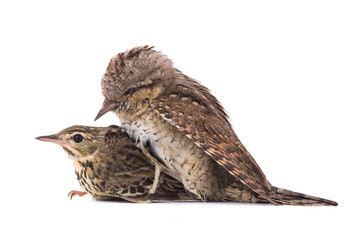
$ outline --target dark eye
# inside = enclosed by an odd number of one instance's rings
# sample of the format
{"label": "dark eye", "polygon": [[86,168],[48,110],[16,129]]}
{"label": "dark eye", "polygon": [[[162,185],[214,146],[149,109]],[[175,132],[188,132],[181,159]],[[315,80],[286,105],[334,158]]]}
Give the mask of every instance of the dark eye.
{"label": "dark eye", "polygon": [[73,136],[74,141],[77,143],[79,143],[83,141],[83,136],[81,134],[77,134]]}
{"label": "dark eye", "polygon": [[134,91],[134,89],[132,88],[127,89],[124,93],[124,95],[129,95],[133,93]]}

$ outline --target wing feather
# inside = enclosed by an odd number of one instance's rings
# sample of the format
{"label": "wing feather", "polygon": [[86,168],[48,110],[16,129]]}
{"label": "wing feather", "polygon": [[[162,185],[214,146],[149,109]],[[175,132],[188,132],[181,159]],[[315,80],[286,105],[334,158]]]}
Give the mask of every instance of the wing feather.
{"label": "wing feather", "polygon": [[244,184],[268,200],[273,202],[268,195],[272,185],[267,180],[264,174],[253,158],[240,141],[233,130],[226,113],[222,106],[214,96],[210,92],[208,89],[193,79],[187,78],[186,84],[179,84],[170,89],[163,95],[151,101],[152,108],[166,120],[176,127],[199,146],[220,165]]}
{"label": "wing feather", "polygon": [[130,138],[130,137],[117,126],[109,126],[112,128],[105,134],[104,141],[110,153],[117,151],[118,154],[113,154],[108,166],[115,171],[107,179],[105,186],[105,190],[109,196],[122,198],[128,201],[135,202],[166,202],[173,201],[188,202],[201,201],[189,193],[187,193],[182,183],[168,175],[164,174],[160,184],[154,194],[149,194],[149,191],[153,184],[155,171],[154,167],[149,160]]}

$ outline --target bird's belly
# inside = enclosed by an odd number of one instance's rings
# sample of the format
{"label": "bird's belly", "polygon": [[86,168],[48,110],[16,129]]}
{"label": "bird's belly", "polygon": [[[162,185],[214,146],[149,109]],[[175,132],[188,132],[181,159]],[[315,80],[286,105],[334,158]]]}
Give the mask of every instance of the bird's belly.
{"label": "bird's belly", "polygon": [[220,194],[219,179],[217,178],[218,172],[218,167],[214,161],[198,146],[178,129],[159,116],[147,114],[145,116],[140,118],[136,121],[122,121],[121,125],[133,139],[133,140],[138,141],[144,146],[150,143],[151,148],[158,158],[162,160],[166,166],[180,178],[186,189],[202,198],[217,200],[216,196]]}

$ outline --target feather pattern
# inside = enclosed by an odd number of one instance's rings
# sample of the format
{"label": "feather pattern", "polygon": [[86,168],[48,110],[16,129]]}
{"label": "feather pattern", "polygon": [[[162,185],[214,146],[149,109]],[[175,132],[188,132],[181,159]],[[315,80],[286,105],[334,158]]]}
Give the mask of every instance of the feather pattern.
{"label": "feather pattern", "polygon": [[179,129],[189,138],[191,139],[199,146],[212,158],[220,165],[236,178],[251,189],[270,201],[267,193],[272,187],[261,170],[253,158],[240,141],[233,130],[226,113],[222,106],[213,95],[211,95],[208,89],[193,79],[183,76],[182,82],[187,82],[184,84],[180,84],[173,88],[168,92],[164,92],[164,95],[152,100],[151,105],[153,109],[171,124]]}
{"label": "feather pattern", "polygon": [[[240,197],[239,201],[256,201],[264,199],[274,204],[298,204],[300,199],[307,196],[287,191],[277,191],[268,181],[259,166],[237,137],[220,102],[213,96],[207,88],[195,80],[183,74],[173,66],[173,62],[161,53],[148,46],[140,46],[118,54],[112,58],[102,79],[102,92],[105,98],[103,105],[95,119],[97,119],[109,111],[114,111],[120,120],[121,126],[129,135],[133,141],[139,141],[143,147],[147,145],[161,162],[175,175],[177,180],[181,180],[187,191],[191,192],[204,201],[223,201],[227,199],[237,199],[235,193],[244,193],[244,198]],[[313,198],[309,202],[317,200]]]}

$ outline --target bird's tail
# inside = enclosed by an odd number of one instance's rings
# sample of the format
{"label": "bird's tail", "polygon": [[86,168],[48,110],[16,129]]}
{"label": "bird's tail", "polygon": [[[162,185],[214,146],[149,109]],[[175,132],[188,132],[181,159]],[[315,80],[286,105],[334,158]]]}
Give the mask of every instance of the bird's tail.
{"label": "bird's tail", "polygon": [[336,206],[339,204],[338,203],[334,201],[321,198],[308,195],[280,188],[274,187],[272,187],[272,189],[269,193],[269,195],[273,200],[281,205],[290,205],[311,206]]}
{"label": "bird's tail", "polygon": [[[272,189],[268,193],[269,198],[279,205],[288,205],[311,206],[326,206],[328,205],[335,206],[339,205],[336,202],[329,200],[300,193],[295,192],[288,190],[272,186]],[[270,203],[269,201],[249,189],[242,184],[236,182],[229,186],[225,190],[225,198],[223,201],[233,202],[254,203]]]}

